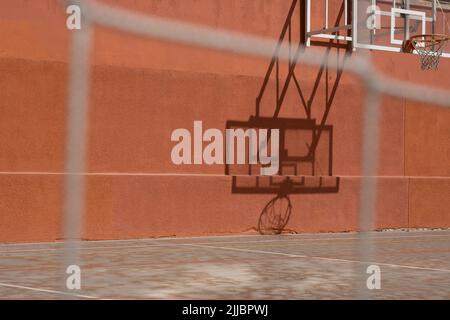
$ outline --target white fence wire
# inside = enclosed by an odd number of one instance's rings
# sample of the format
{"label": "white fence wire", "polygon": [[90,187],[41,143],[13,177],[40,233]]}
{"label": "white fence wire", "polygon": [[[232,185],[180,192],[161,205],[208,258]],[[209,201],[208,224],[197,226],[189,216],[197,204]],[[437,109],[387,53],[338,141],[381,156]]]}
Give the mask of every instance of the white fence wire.
{"label": "white fence wire", "polygon": [[[65,257],[64,262],[66,266],[70,264],[79,264],[78,246],[81,239],[85,192],[85,175],[80,173],[85,173],[86,145],[86,137],[89,85],[89,53],[92,41],[91,28],[97,25],[107,27],[132,34],[176,43],[263,58],[273,58],[275,49],[278,44],[275,40],[176,21],[115,8],[94,1],[84,0],[60,0],[64,6],[72,4],[79,5],[82,11],[83,23],[82,29],[75,32],[72,40],[69,99],[68,104],[67,135],[65,161],[64,221]],[[389,78],[377,72],[373,67],[367,55],[352,55],[344,67],[338,63],[335,55],[331,52],[325,64],[338,69],[342,68],[358,76],[364,84],[367,91],[363,113],[361,190],[360,194],[359,217],[360,240],[359,251],[360,261],[371,262],[373,248],[370,234],[364,233],[373,229],[377,193],[376,178],[378,157],[379,125],[379,108],[381,95],[387,95],[442,107],[450,109],[450,91],[433,88]],[[310,47],[297,57],[297,63],[313,66],[323,66],[323,60],[318,50]],[[292,62],[291,47],[282,44],[276,56],[283,61]],[[365,298],[368,288],[357,288],[357,298]],[[360,284],[365,286],[366,270],[360,270],[361,279]]]}

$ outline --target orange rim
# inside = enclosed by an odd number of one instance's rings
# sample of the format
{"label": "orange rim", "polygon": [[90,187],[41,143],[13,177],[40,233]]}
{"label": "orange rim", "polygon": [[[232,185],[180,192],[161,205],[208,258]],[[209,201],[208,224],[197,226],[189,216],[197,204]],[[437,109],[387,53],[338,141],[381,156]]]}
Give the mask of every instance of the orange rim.
{"label": "orange rim", "polygon": [[[416,46],[420,47],[421,48],[442,43],[443,42],[450,40],[450,37],[446,35],[438,34],[423,34],[421,35],[416,35],[411,37],[410,40],[411,44],[416,48]],[[421,44],[423,45],[418,45]]]}

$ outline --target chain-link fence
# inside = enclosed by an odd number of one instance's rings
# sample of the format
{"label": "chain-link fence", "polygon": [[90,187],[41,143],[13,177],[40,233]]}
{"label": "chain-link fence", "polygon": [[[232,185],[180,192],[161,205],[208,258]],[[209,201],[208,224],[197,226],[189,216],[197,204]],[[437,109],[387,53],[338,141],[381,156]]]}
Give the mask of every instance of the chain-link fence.
{"label": "chain-link fence", "polygon": [[[63,5],[76,4],[82,8],[83,28],[73,33],[70,67],[70,84],[68,106],[66,153],[65,158],[65,193],[64,216],[65,226],[64,237],[66,245],[64,265],[79,264],[78,246],[80,241],[84,209],[85,187],[86,136],[90,71],[89,52],[93,45],[92,28],[100,26],[136,35],[187,45],[261,58],[273,58],[274,48],[279,44],[275,41],[251,35],[216,29],[163,18],[135,13],[111,7],[92,1],[62,1]],[[368,55],[362,53],[352,55],[344,66],[338,64],[335,56],[331,53],[325,63],[330,67],[342,68],[358,77],[367,90],[363,112],[361,188],[359,210],[360,241],[359,252],[361,261],[371,261],[372,244],[370,235],[364,231],[373,230],[377,191],[377,181],[373,177],[377,175],[378,150],[379,140],[380,99],[384,95],[435,105],[444,108],[450,108],[450,92],[390,78],[377,72]],[[304,50],[295,63],[311,66],[319,66],[324,63],[316,48],[311,47]],[[291,62],[293,58],[289,47],[282,44],[277,54],[280,60]],[[364,297],[362,289],[357,297]],[[365,273],[361,270],[361,276],[365,278]]]}

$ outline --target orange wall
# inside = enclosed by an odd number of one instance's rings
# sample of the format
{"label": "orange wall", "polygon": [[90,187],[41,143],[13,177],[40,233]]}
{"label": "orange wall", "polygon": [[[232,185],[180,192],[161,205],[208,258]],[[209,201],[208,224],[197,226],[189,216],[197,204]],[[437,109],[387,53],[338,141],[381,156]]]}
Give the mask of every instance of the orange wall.
{"label": "orange wall", "polygon": [[[90,94],[88,171],[96,173],[142,173],[146,175],[115,175],[89,176],[84,237],[88,239],[132,238],[153,236],[236,233],[250,230],[256,226],[260,212],[271,195],[232,195],[230,177],[172,176],[173,173],[200,173],[223,174],[223,166],[174,166],[170,159],[171,148],[170,133],[177,128],[192,128],[193,120],[203,120],[204,127],[224,128],[226,120],[246,120],[254,111],[255,99],[270,61],[186,47],[135,37],[97,27],[92,55]],[[53,240],[61,238],[62,175],[63,164],[70,32],[65,29],[65,15],[54,0],[35,1],[0,2],[0,38],[5,39],[0,46],[0,172],[0,242]],[[449,203],[450,195],[450,112],[401,99],[383,97],[381,113],[379,175],[376,228],[417,227],[450,227]],[[340,81],[328,122],[334,126],[334,174],[342,177],[338,194],[291,195],[294,211],[287,228],[301,232],[357,230],[362,119],[361,114],[365,93],[355,77],[345,72]],[[107,2],[142,12],[274,38],[278,37],[290,4],[283,0],[147,1],[116,0]],[[439,72],[420,72],[416,56],[388,53],[373,53],[374,62],[380,71],[400,79],[449,89],[450,60],[442,60]],[[331,69],[323,73],[316,95],[312,99],[317,117],[324,109],[326,89],[334,84],[336,72]],[[310,99],[318,72],[316,68],[300,66],[296,70],[304,95]],[[290,87],[281,116],[302,116],[297,92]],[[262,109],[265,116],[274,110],[273,80]]]}

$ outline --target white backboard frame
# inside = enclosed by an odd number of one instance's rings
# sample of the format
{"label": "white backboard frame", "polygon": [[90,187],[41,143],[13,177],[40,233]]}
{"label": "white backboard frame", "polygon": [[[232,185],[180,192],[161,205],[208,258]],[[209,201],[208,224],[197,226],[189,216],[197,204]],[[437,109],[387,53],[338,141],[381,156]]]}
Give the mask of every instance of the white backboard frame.
{"label": "white backboard frame", "polygon": [[409,10],[398,8],[392,8],[391,11],[391,44],[403,45],[403,41],[401,40],[397,40],[395,39],[396,17],[400,17],[400,14],[408,15],[410,19],[414,19],[421,20],[422,22],[422,34],[426,34],[426,13],[422,11]]}
{"label": "white backboard frame", "polygon": [[[398,1],[393,0],[391,10],[389,11],[377,10],[373,13],[378,16],[385,16],[390,17],[390,43],[386,45],[367,43],[362,43],[358,37],[358,29],[357,27],[360,23],[357,16],[359,0],[306,0],[306,46],[311,46],[311,39],[328,39],[341,40],[351,42],[354,50],[361,49],[365,49],[401,53],[403,41],[395,38],[396,22],[395,20],[403,15],[407,15],[409,19],[422,21],[422,34],[431,33],[431,23],[433,19],[432,15],[428,17],[426,11],[423,11],[398,8]],[[345,8],[345,24],[340,26],[328,28],[328,9],[329,1],[343,1]],[[311,6],[319,1],[323,1],[325,9],[324,12],[325,19],[324,28],[317,30],[311,30]],[[341,30],[347,30],[351,29],[351,35],[335,35],[331,33]],[[352,5],[352,16],[349,24],[347,13],[347,9],[350,4]],[[450,52],[443,52],[442,58],[450,58]],[[377,5],[377,0],[372,0],[370,5]],[[414,50],[413,54],[418,54]]]}

